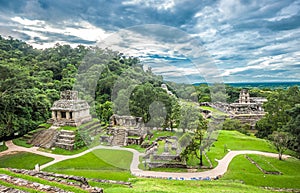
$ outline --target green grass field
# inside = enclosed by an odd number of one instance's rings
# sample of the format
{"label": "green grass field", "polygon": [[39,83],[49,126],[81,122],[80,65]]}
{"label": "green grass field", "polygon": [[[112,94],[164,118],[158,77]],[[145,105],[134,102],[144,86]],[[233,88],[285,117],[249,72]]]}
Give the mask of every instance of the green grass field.
{"label": "green grass field", "polygon": [[265,156],[259,155],[251,154],[246,156],[248,156],[248,157],[254,161],[264,170],[268,172],[280,172],[272,163],[267,160]]}
{"label": "green grass field", "polygon": [[219,135],[217,140],[207,153],[208,156],[210,160],[211,160],[214,167],[218,164],[217,163],[214,159],[222,159],[227,153],[228,152],[223,150],[225,149],[236,150],[254,150],[268,152],[272,152],[276,153],[276,152],[272,145],[266,140],[254,137],[255,136],[248,136],[241,133],[237,131],[233,131],[221,130],[220,132],[219,130]]}
{"label": "green grass field", "polygon": [[42,165],[49,162],[53,160],[53,158],[51,158],[35,154],[26,152],[20,152],[18,153],[6,155],[0,157],[0,168],[7,168],[30,169],[34,169],[35,165],[37,164]]}
{"label": "green grass field", "polygon": [[129,170],[132,158],[132,153],[130,152],[118,150],[96,150],[92,152],[84,155],[80,157],[68,160],[63,161],[48,167],[44,170],[59,173],[76,175],[91,178],[95,178],[117,180],[121,180],[126,181],[132,177]]}
{"label": "green grass field", "polygon": [[137,178],[131,180],[133,188],[124,187],[118,186],[107,187],[104,189],[105,193],[141,193],[145,192],[158,193],[176,193],[180,192],[191,193],[217,193],[221,192],[228,193],[260,193],[271,192],[258,187],[251,186],[235,182],[210,181],[182,181],[174,180],[152,179],[145,179]]}
{"label": "green grass field", "polygon": [[299,171],[300,165],[300,161],[295,158],[290,158],[286,160],[281,161],[276,158],[266,157],[262,158],[273,165],[276,169],[280,171],[284,175],[279,175],[265,174],[263,173],[243,155],[239,155],[233,159],[229,166],[228,170],[224,177],[220,179],[221,181],[232,180],[239,180],[243,181],[246,185],[263,186],[282,188],[289,188],[300,189],[300,175]]}

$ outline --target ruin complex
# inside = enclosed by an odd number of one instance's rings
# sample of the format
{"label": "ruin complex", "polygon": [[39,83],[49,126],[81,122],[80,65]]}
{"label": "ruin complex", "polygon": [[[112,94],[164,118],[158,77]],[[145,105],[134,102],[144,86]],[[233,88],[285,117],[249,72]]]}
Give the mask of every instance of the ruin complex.
{"label": "ruin complex", "polygon": [[60,93],[60,100],[54,102],[54,103],[51,109],[52,113],[52,117],[48,121],[48,123],[52,124],[55,126],[75,126],[75,127],[79,126],[83,123],[88,121],[91,120],[91,116],[89,111],[90,107],[86,101],[78,99],[78,92],[76,91],[67,90]]}
{"label": "ruin complex", "polygon": [[257,121],[262,118],[265,114],[263,107],[263,103],[267,101],[267,99],[266,98],[258,97],[251,97],[250,94],[247,89],[242,89],[240,92],[239,99],[234,103],[229,103],[231,104],[218,102],[214,103],[208,103],[202,104],[200,105],[210,106],[228,114],[231,118],[239,120],[243,123],[246,123],[250,124],[252,128],[254,128]]}
{"label": "ruin complex", "polygon": [[100,137],[100,141],[102,142],[106,142],[110,145],[115,146],[126,146],[132,144],[141,145],[144,140],[146,136],[147,132],[142,119],[141,117],[127,116],[121,116],[115,114],[111,116],[110,120],[110,124],[108,128],[107,129],[107,135],[104,135]]}

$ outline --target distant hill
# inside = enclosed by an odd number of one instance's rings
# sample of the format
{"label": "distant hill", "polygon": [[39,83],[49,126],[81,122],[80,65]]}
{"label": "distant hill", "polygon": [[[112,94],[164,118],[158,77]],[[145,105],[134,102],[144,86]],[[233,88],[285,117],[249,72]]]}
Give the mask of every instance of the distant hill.
{"label": "distant hill", "polygon": [[[275,89],[280,88],[284,89],[288,88],[292,86],[296,86],[300,87],[300,82],[243,82],[239,83],[224,83],[227,85],[234,87],[251,88],[266,88]],[[193,85],[197,85],[206,84],[208,83],[196,83]]]}

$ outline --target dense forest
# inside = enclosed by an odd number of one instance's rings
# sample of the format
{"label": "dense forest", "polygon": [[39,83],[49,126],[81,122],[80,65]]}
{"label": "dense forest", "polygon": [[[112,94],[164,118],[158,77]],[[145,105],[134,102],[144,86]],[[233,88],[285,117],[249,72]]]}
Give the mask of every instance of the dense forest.
{"label": "dense forest", "polygon": [[[193,102],[206,102],[211,101],[210,89],[218,89],[218,87],[212,88],[205,84],[195,85],[180,84],[172,82],[165,82],[162,77],[153,74],[151,68],[143,69],[143,65],[138,58],[131,57],[115,51],[93,47],[87,47],[80,45],[74,48],[68,45],[57,44],[53,47],[41,50],[35,49],[26,43],[11,37],[7,39],[0,36],[0,141],[12,137],[17,133],[21,135],[36,128],[40,124],[46,122],[50,115],[50,108],[53,102],[60,98],[60,91],[74,89],[90,94],[80,96],[90,103],[92,116],[98,118],[104,123],[108,123],[110,116],[114,113],[121,115],[129,114],[140,117],[151,126],[159,123],[163,127],[175,128],[185,124],[179,121],[184,112],[189,112],[191,108],[190,104],[183,105],[178,98]],[[265,117],[256,124],[257,137],[275,139],[274,134],[283,135],[288,138],[289,147],[299,152],[300,136],[300,96],[299,87],[295,86],[284,89],[250,88],[250,94],[254,97],[268,97],[268,102],[264,104],[264,108],[267,113]],[[241,88],[226,85],[226,95],[220,94],[219,98],[225,98],[229,103],[237,100]],[[160,85],[165,83],[168,89],[173,95],[168,94]],[[154,116],[151,110],[157,112]],[[186,123],[184,127],[188,124],[194,125],[194,123]]]}

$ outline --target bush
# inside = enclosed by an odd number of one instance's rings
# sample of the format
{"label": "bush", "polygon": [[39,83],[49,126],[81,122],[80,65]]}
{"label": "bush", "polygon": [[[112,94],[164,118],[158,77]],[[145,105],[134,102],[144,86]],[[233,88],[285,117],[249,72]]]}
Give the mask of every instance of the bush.
{"label": "bush", "polygon": [[79,149],[86,146],[90,145],[92,141],[88,134],[86,133],[80,133],[80,135],[78,131],[75,131],[75,138],[74,149]]}

